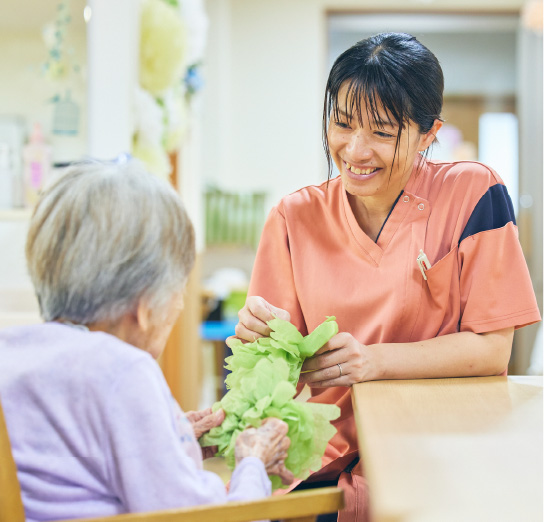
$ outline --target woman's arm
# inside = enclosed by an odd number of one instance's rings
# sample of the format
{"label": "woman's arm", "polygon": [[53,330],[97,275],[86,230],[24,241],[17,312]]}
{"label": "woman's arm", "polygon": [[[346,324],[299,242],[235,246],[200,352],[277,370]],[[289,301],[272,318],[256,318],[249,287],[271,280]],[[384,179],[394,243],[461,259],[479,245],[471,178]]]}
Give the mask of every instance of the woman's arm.
{"label": "woman's arm", "polygon": [[485,333],[459,332],[422,341],[407,343],[385,343],[366,346],[360,343],[350,334],[345,332],[337,334],[312,358],[305,362],[302,369],[305,373],[301,374],[301,381],[314,387],[349,386],[355,383],[373,380],[458,377],[499,375],[506,370],[511,352],[514,327]]}
{"label": "woman's arm", "polygon": [[243,459],[233,473],[230,491],[228,495],[222,480],[218,475],[202,469],[201,451],[194,436],[191,422],[186,418],[186,433],[178,433],[172,415],[170,393],[158,366],[154,361],[146,360],[142,357],[137,363],[126,367],[104,394],[104,446],[109,458],[104,462],[107,468],[108,486],[113,496],[119,499],[124,509],[129,512],[141,512],[237,500],[262,498],[271,494],[271,485],[263,462],[258,458]]}

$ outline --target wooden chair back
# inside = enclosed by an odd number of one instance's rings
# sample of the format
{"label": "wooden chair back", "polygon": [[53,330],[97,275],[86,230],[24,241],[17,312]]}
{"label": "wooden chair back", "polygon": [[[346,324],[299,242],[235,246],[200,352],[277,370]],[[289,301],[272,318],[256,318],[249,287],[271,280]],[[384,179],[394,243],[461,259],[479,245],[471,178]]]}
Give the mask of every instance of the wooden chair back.
{"label": "wooden chair back", "polygon": [[[65,522],[228,522],[247,522],[264,519],[279,520],[286,522],[314,522],[318,514],[337,512],[344,507],[343,491],[338,488],[321,488],[271,497],[257,501],[231,502],[219,505],[203,506],[146,513],[135,513],[89,519],[79,519]],[[25,522],[25,517],[20,488],[2,407],[0,402],[0,522]]]}
{"label": "wooden chair back", "polygon": [[0,402],[0,522],[25,522],[25,515],[21,495],[20,485],[18,480],[15,463],[12,455],[11,446],[2,407]]}

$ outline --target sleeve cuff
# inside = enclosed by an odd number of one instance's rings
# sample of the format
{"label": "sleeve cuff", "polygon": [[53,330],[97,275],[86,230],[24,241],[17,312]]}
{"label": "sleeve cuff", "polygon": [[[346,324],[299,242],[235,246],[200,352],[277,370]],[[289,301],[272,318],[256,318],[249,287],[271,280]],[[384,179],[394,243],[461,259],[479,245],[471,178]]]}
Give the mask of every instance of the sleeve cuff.
{"label": "sleeve cuff", "polygon": [[271,495],[271,483],[267,475],[263,462],[258,457],[245,457],[235,469],[232,475],[229,493],[229,500],[247,500],[264,498]]}

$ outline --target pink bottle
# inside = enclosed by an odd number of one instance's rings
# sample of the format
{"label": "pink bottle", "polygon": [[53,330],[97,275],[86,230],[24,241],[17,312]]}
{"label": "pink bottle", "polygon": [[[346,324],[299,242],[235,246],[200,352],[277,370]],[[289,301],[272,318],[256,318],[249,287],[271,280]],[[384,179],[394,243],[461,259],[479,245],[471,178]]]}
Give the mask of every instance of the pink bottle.
{"label": "pink bottle", "polygon": [[52,163],[52,151],[50,146],[45,143],[41,127],[39,123],[35,123],[27,145],[23,149],[24,177],[24,198],[26,207],[31,207],[35,205],[39,194],[45,183],[49,179]]}

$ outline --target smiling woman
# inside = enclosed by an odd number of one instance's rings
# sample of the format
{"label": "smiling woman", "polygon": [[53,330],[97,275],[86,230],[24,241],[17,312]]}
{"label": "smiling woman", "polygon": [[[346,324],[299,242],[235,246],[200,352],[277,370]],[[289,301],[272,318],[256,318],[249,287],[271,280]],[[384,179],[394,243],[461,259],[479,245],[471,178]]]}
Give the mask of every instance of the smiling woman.
{"label": "smiling woman", "polygon": [[346,509],[339,513],[339,520],[360,521],[368,518],[367,489],[360,462],[349,386],[355,383],[373,380],[499,375],[505,373],[510,356],[514,329],[541,320],[523,253],[519,244],[511,200],[497,172],[477,162],[435,162],[425,157],[442,123],[443,74],[437,58],[411,34],[385,33],[363,40],[344,52],[334,63],[327,83],[323,116],[323,139],[330,170],[334,161],[341,175],[318,186],[308,186],[283,198],[270,214],[264,227],[245,306],[240,312],[235,336],[246,341],[271,333],[266,323],[275,316],[292,321],[303,334],[310,332],[329,315],[336,316],[340,331],[314,357],[305,361],[298,387],[311,387],[311,401],[338,404],[342,415],[333,423],[338,430],[326,450],[321,469],[297,487],[305,488],[338,483],[346,492]]}
{"label": "smiling woman", "polygon": [[[419,166],[423,156],[418,156],[419,151],[425,154],[442,125],[440,115],[444,82],[442,71],[436,57],[414,38],[407,38],[401,34],[390,34],[386,38],[380,37],[363,40],[344,52],[337,60],[327,81],[323,120],[324,145],[329,167],[329,178],[333,160],[341,174],[351,207],[360,226],[375,242],[393,205],[408,180],[417,157]],[[421,86],[426,84],[431,88],[423,90]],[[356,52],[358,61],[352,60]],[[360,67],[362,60],[367,66]]]}
{"label": "smiling woman", "polygon": [[[368,236],[376,242],[394,203],[408,181],[419,152],[425,151],[435,138],[436,133],[443,123],[437,118],[428,132],[422,133],[418,125],[409,120],[402,126],[388,118],[386,109],[380,106],[377,115],[373,116],[370,108],[365,105],[355,116],[343,109],[339,109],[337,100],[327,131],[327,140],[329,156],[333,159],[341,175],[351,208],[358,223]],[[339,94],[340,99],[345,101],[346,107],[353,104],[349,98],[350,87],[345,83],[341,88]]]}

